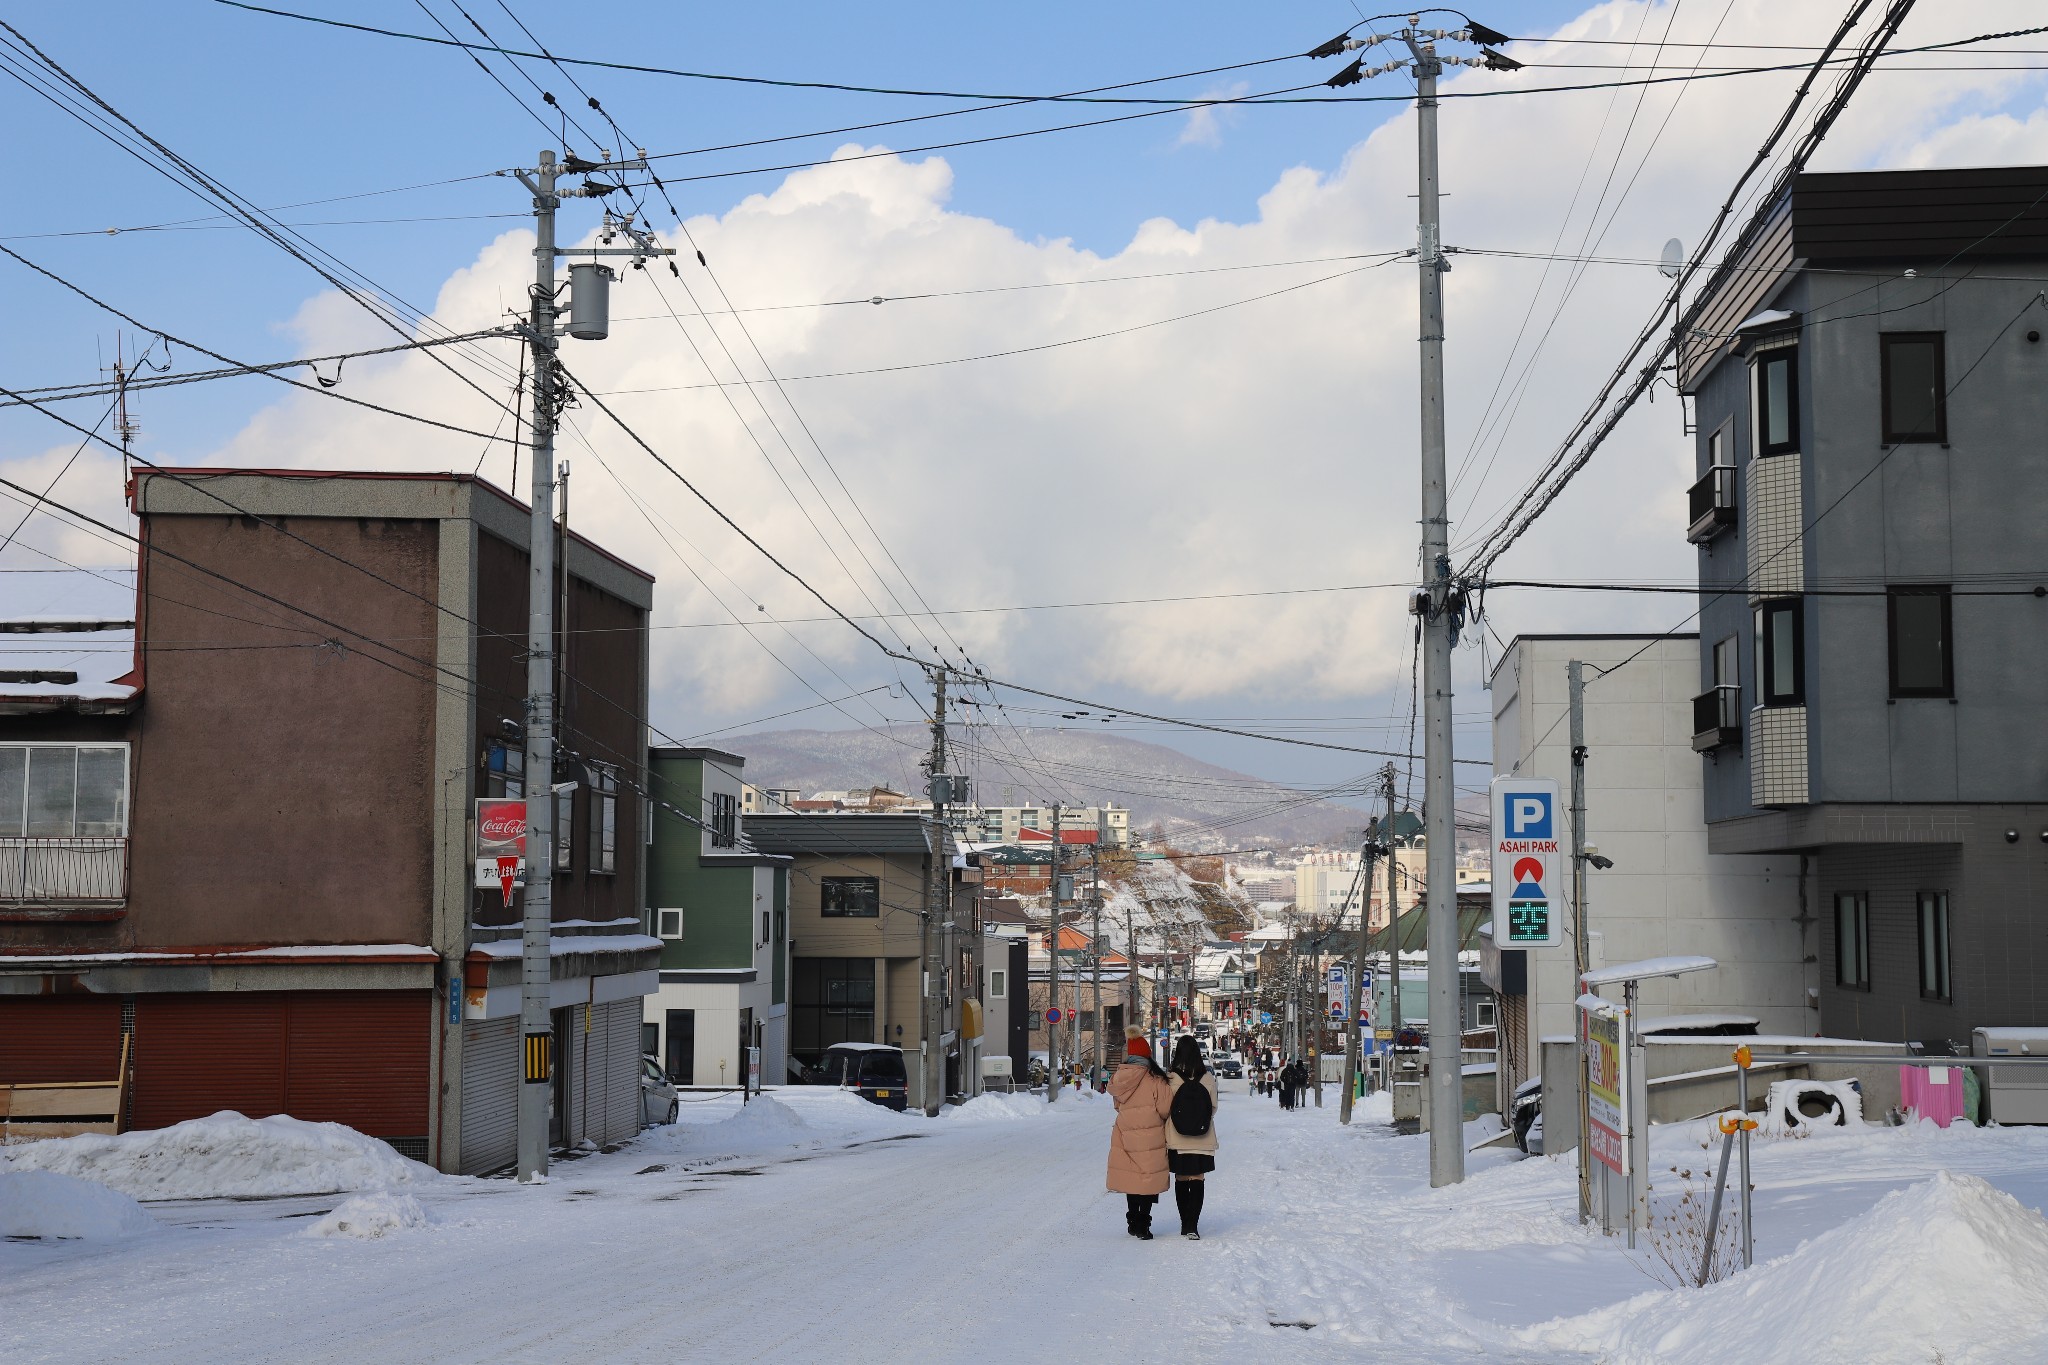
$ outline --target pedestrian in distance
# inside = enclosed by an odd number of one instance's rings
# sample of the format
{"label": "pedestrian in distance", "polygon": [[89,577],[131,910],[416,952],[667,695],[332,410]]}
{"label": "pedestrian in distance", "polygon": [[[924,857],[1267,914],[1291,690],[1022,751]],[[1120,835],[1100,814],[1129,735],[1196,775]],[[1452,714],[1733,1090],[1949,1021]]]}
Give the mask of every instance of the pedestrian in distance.
{"label": "pedestrian in distance", "polygon": [[1183,1035],[1176,1044],[1168,1079],[1170,1106],[1165,1136],[1169,1169],[1174,1178],[1174,1190],[1183,1238],[1201,1240],[1198,1226],[1204,1198],[1206,1175],[1215,1169],[1214,1157],[1219,1145],[1214,1119],[1219,1093],[1213,1074],[1207,1069],[1194,1038]]}
{"label": "pedestrian in distance", "polygon": [[1127,1196],[1127,1233],[1141,1240],[1151,1240],[1152,1207],[1170,1185],[1166,1137],[1172,1094],[1165,1072],[1154,1061],[1150,1042],[1141,1028],[1126,1027],[1126,1055],[1107,1087],[1116,1111],[1108,1155],[1107,1189]]}

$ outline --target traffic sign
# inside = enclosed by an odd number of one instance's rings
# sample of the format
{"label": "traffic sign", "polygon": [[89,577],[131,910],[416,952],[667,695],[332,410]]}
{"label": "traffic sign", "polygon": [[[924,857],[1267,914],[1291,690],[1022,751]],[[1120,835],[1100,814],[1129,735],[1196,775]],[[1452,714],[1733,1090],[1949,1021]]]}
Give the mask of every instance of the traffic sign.
{"label": "traffic sign", "polygon": [[1554,946],[1561,942],[1561,901],[1567,859],[1560,838],[1563,826],[1559,783],[1550,779],[1518,777],[1495,778],[1490,790],[1492,859],[1493,938],[1497,948]]}
{"label": "traffic sign", "polygon": [[1062,1011],[1058,1007],[1047,1009],[1046,1014],[1047,1023],[1057,1024],[1065,1017]]}

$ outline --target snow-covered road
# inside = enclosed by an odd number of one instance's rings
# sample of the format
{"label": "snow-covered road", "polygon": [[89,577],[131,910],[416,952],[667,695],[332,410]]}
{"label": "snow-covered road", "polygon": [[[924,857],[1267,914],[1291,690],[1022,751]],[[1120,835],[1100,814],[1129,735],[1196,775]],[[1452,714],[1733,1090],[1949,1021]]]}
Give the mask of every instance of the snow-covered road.
{"label": "snow-covered road", "polygon": [[[832,1091],[792,1090],[741,1115],[722,1097],[617,1152],[560,1163],[548,1186],[447,1179],[410,1188],[432,1222],[373,1240],[305,1235],[341,1196],[149,1204],[165,1231],[118,1241],[0,1241],[0,1360],[237,1362],[241,1361],[1082,1360],[1474,1360],[1694,1359],[1678,1346],[1641,1355],[1614,1348],[1625,1321],[1528,1334],[1527,1327],[1657,1290],[1655,1260],[1581,1231],[1572,1220],[1570,1164],[1476,1152],[1464,1187],[1427,1190],[1423,1139],[1393,1137],[1381,1121],[1339,1128],[1334,1105],[1288,1114],[1233,1087],[1218,1112],[1222,1149],[1198,1244],[1175,1238],[1170,1197],[1149,1245],[1123,1235],[1120,1199],[1102,1192],[1109,1109],[1100,1099],[981,1106],[934,1121],[893,1115]],[[1926,1127],[1775,1144],[1759,1152],[1759,1261],[1859,1214],[1935,1169],[1981,1172],[2034,1208],[2048,1198],[2048,1132],[1938,1132]],[[2043,1336],[2019,1319],[1949,1361],[2048,1359]],[[1645,1301],[1641,1315],[1675,1315],[1712,1289]],[[1684,1160],[1688,1133],[1660,1129],[1659,1159]],[[1866,1344],[1841,1359],[1889,1359]]]}

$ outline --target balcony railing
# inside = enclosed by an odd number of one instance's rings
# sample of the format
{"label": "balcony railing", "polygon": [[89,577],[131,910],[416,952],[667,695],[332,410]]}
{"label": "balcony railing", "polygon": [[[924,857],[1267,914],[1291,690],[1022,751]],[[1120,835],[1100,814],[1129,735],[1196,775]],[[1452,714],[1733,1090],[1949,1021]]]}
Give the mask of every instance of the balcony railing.
{"label": "balcony railing", "polygon": [[1740,742],[1742,732],[1739,686],[1722,683],[1697,696],[1693,700],[1694,726],[1692,745],[1695,751],[1704,752]]}
{"label": "balcony railing", "polygon": [[1727,465],[1714,465],[1689,491],[1689,523],[1687,537],[1692,543],[1702,543],[1713,538],[1736,521],[1735,498],[1735,468]]}
{"label": "balcony railing", "polygon": [[41,905],[101,905],[122,903],[127,896],[128,840],[124,837],[16,837],[0,837],[0,906]]}

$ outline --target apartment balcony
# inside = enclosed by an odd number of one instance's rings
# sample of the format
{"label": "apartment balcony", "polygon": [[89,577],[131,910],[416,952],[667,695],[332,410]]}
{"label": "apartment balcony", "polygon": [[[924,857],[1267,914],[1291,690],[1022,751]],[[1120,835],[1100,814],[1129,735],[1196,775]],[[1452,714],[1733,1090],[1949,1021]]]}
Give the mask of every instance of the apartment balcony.
{"label": "apartment balcony", "polygon": [[25,907],[60,912],[71,909],[118,909],[126,901],[128,876],[128,839],[109,836],[52,837],[0,837],[0,914]]}
{"label": "apartment balcony", "polygon": [[1736,469],[1728,465],[1715,465],[1689,489],[1689,517],[1687,539],[1696,544],[1711,540],[1736,522],[1735,497]]}
{"label": "apartment balcony", "polygon": [[1694,730],[1691,747],[1697,752],[1706,752],[1739,743],[1742,737],[1742,720],[1739,687],[1730,684],[1716,685],[1693,699]]}

